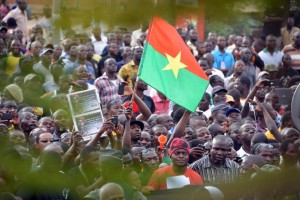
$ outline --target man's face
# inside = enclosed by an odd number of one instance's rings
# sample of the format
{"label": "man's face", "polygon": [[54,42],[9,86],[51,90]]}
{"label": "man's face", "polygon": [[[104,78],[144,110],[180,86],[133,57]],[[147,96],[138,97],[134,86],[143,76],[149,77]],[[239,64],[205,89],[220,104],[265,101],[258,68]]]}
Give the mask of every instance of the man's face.
{"label": "man's face", "polygon": [[87,70],[83,67],[80,67],[76,69],[76,74],[77,80],[82,80],[87,81],[88,79],[88,74]]}
{"label": "man's face", "polygon": [[287,20],[287,25],[291,27],[295,26],[294,25],[294,18],[293,17],[289,17]]}
{"label": "man's face", "polygon": [[211,84],[212,87],[219,86],[217,85],[224,87],[224,80],[219,76],[215,76],[215,79]]}
{"label": "man's face", "polygon": [[137,48],[139,47],[135,48],[133,52],[133,56],[134,60],[140,61],[141,60],[142,52],[143,54],[143,49],[141,48]]}
{"label": "man's face", "polygon": [[249,145],[250,143],[252,138],[255,133],[256,129],[255,131],[255,127],[251,124],[246,124],[241,127],[242,128],[241,139],[246,142],[248,142]]}
{"label": "man's face", "polygon": [[157,169],[159,165],[159,160],[158,156],[154,150],[150,151],[147,151],[147,153],[143,153],[142,160],[143,165],[146,170],[153,170],[153,171]]}
{"label": "man's face", "polygon": [[199,64],[202,68],[204,71],[210,68],[209,67],[209,66],[207,61],[205,60],[201,60],[200,59]]}
{"label": "man's face", "polygon": [[189,155],[187,151],[183,149],[177,149],[179,150],[175,150],[171,156],[172,162],[174,166],[182,167],[187,166],[189,158]]}
{"label": "man's face", "polygon": [[184,132],[184,136],[183,139],[187,140],[185,141],[189,141],[193,139],[194,139],[194,132],[192,128],[190,127],[186,127]]}
{"label": "man's face", "polygon": [[202,99],[199,105],[199,109],[203,111],[205,111],[210,108],[209,107],[210,102],[205,98],[202,98]]}
{"label": "man's face", "polygon": [[245,68],[245,66],[243,62],[241,62],[237,61],[234,67],[234,71],[238,74],[242,74]]}
{"label": "man's face", "polygon": [[214,163],[219,164],[224,162],[227,156],[229,151],[231,151],[231,149],[228,144],[228,142],[224,141],[219,141],[217,140],[213,142],[212,147],[210,153],[211,159]]}
{"label": "man's face", "polygon": [[87,58],[87,48],[84,46],[80,46],[78,49],[78,58],[84,60]]}
{"label": "man's face", "polygon": [[261,147],[259,155],[263,157],[265,160],[267,164],[271,164],[272,165],[274,159],[273,156],[272,149],[267,147],[265,148],[266,147]]}
{"label": "man's face", "polygon": [[131,138],[132,140],[137,142],[138,141],[141,139],[141,130],[140,126],[136,124],[132,124],[130,127]]}
{"label": "man's face", "polygon": [[18,2],[18,6],[20,10],[24,11],[27,7],[27,3],[26,0],[19,0]]}
{"label": "man's face", "polygon": [[251,44],[250,45],[250,40],[248,38],[244,38],[243,37],[241,46],[245,48],[249,48]]}
{"label": "man's face", "polygon": [[62,52],[62,47],[60,46],[55,46],[54,49],[53,56],[57,57],[58,58],[61,56]]}
{"label": "man's face", "polygon": [[154,135],[154,139],[156,143],[157,141],[159,136],[162,135],[167,136],[168,132],[166,128],[164,127],[156,127],[153,129]]}
{"label": "man's face", "polygon": [[201,43],[197,45],[197,51],[201,53],[201,54],[205,54],[206,52],[206,47],[204,43]]}
{"label": "man's face", "polygon": [[283,59],[283,65],[287,67],[290,67],[291,65],[291,56],[288,54],[284,54]]}
{"label": "man's face", "polygon": [[271,150],[272,152],[273,159],[273,163],[272,164],[276,166],[279,166],[280,162],[280,156],[281,156],[280,152],[278,148],[275,148]]}
{"label": "man's face", "polygon": [[37,117],[33,114],[28,112],[26,112],[21,120],[21,126],[23,131],[28,133],[29,132],[30,132],[35,128],[37,127],[37,120],[36,122]]}
{"label": "man's face", "polygon": [[76,45],[72,45],[70,48],[69,54],[72,56],[76,57],[78,55],[77,46]]}
{"label": "man's face", "polygon": [[243,61],[247,62],[251,60],[252,54],[250,50],[251,49],[244,49],[243,51],[242,49],[241,57]]}
{"label": "man's face", "polygon": [[137,84],[137,89],[140,90],[147,90],[148,89],[148,85],[144,82],[145,81],[139,80]]}
{"label": "man's face", "polygon": [[232,123],[241,121],[241,114],[237,112],[232,112],[228,115],[227,119],[228,117],[229,124],[233,124]]}
{"label": "man's face", "polygon": [[225,38],[220,36],[220,38],[219,36],[217,42],[219,49],[224,49],[226,45],[226,41]]}
{"label": "man's face", "polygon": [[36,40],[33,46],[32,45],[31,51],[34,57],[35,56],[39,56],[40,50],[41,52],[42,47],[41,43],[37,41]]}
{"label": "man's face", "polygon": [[109,51],[110,55],[113,55],[114,56],[118,54],[118,45],[115,43],[111,43],[109,46]]}
{"label": "man's face", "polygon": [[190,40],[193,41],[197,41],[198,37],[198,34],[196,30],[191,30],[189,36],[190,36]]}
{"label": "man's face", "polygon": [[211,52],[213,47],[212,42],[207,42],[209,41],[205,42],[206,53],[210,53]]}
{"label": "man's face", "polygon": [[116,73],[117,71],[117,63],[115,59],[110,59],[106,61],[105,64],[106,69],[108,73]]}
{"label": "man's face", "polygon": [[52,118],[48,117],[43,117],[45,118],[40,119],[39,124],[39,128],[45,128],[51,133],[53,133],[55,129],[54,120]]}
{"label": "man's face", "polygon": [[123,40],[126,45],[130,45],[131,41],[131,35],[129,33],[125,33],[123,36]]}
{"label": "man's face", "polygon": [[218,91],[220,92],[216,92],[214,95],[213,100],[214,100],[214,104],[221,102],[226,102],[226,92],[224,91]]}
{"label": "man's face", "polygon": [[11,45],[11,50],[13,54],[13,55],[17,55],[20,54],[21,50],[20,47],[21,49],[21,45],[19,41],[15,40],[14,40]]}
{"label": "man's face", "polygon": [[266,42],[266,47],[269,49],[275,49],[276,47],[276,38],[272,36],[268,36],[270,37],[267,37]]}
{"label": "man's face", "polygon": [[44,63],[51,64],[53,53],[50,51],[45,52],[42,56],[41,59],[43,62]]}
{"label": "man's face", "polygon": [[144,146],[146,148],[150,148],[151,146],[151,139],[150,135],[146,132],[142,132],[141,135],[140,139],[138,143],[142,146]]}
{"label": "man's face", "polygon": [[294,43],[296,47],[300,47],[300,32],[299,32],[295,34],[293,39],[294,41]]}
{"label": "man's face", "polygon": [[196,139],[200,140],[201,141],[206,142],[212,140],[212,137],[209,131],[206,127],[203,127],[199,128],[196,132]]}
{"label": "man's face", "polygon": [[165,126],[167,129],[167,130],[171,130],[171,129],[174,125],[173,119],[168,115],[166,115],[163,117],[163,121],[162,119],[161,124]]}

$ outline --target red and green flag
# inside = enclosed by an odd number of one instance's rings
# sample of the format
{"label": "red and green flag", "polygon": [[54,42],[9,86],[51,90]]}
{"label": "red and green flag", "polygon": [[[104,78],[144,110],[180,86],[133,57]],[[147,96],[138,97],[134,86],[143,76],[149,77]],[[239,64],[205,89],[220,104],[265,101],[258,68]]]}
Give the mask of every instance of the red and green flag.
{"label": "red and green flag", "polygon": [[195,111],[204,94],[209,83],[208,78],[205,73],[197,62],[191,51],[182,39],[175,28],[162,19],[157,17],[151,22],[146,40],[143,54],[138,73],[139,78],[165,95],[169,99],[175,103],[191,111]]}

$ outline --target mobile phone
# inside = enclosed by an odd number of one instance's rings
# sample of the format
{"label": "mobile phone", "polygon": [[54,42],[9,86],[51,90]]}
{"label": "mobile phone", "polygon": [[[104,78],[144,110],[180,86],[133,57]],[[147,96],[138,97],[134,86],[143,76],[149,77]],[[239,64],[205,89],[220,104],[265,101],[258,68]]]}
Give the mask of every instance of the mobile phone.
{"label": "mobile phone", "polygon": [[12,114],[10,113],[3,113],[1,116],[1,120],[12,120]]}
{"label": "mobile phone", "polygon": [[124,87],[125,87],[123,83],[120,83],[118,89],[118,95],[123,95],[124,93]]}
{"label": "mobile phone", "polygon": [[118,125],[118,116],[114,116],[113,115],[112,122],[115,126],[116,128]]}

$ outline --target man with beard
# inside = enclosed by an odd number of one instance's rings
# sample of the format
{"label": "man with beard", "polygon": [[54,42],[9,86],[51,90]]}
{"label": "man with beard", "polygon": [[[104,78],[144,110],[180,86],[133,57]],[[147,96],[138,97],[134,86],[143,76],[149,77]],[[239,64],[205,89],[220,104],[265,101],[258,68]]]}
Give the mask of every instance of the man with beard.
{"label": "man with beard", "polygon": [[119,76],[123,78],[123,80],[127,82],[131,88],[133,86],[132,79],[136,74],[137,74],[143,51],[143,47],[139,46],[135,46],[133,52],[133,60],[132,60],[128,63],[121,67],[120,71],[119,72]]}
{"label": "man with beard", "polygon": [[67,112],[61,109],[60,109],[53,113],[53,117],[55,129],[53,135],[53,139],[55,140],[59,140],[61,139],[61,135],[66,132],[70,132],[68,131],[69,127],[69,120]]}
{"label": "man with beard", "polygon": [[242,125],[239,131],[239,132],[241,136],[242,145],[240,149],[237,151],[237,155],[242,158],[243,158],[250,155],[251,153],[251,141],[253,136],[255,132],[255,128],[252,124],[247,123],[243,125]]}
{"label": "man with beard", "polygon": [[218,135],[214,137],[212,143],[212,147],[210,151],[210,154],[205,156],[197,161],[196,161],[189,166],[189,168],[195,171],[200,174],[206,184],[218,184],[229,183],[234,181],[238,178],[240,169],[239,165],[235,162],[227,158],[228,153],[231,149],[228,141],[226,136],[222,135]]}
{"label": "man with beard", "polygon": [[24,133],[27,141],[28,141],[29,135],[32,130],[37,127],[37,122],[36,117],[33,113],[27,112],[23,112],[19,115],[20,123],[20,127]]}
{"label": "man with beard", "polygon": [[155,190],[163,190],[167,189],[167,182],[169,177],[176,176],[184,175],[185,177],[189,179],[190,186],[191,185],[203,185],[203,182],[201,176],[194,171],[189,168],[187,168],[189,158],[190,148],[189,143],[184,140],[180,138],[174,138],[170,146],[169,154],[172,160],[173,165],[169,165],[159,169],[155,171],[154,172],[150,179],[148,183],[147,189],[148,191]]}
{"label": "man with beard", "polygon": [[154,148],[148,148],[141,151],[141,160],[143,168],[143,170],[139,177],[141,177],[140,178],[142,185],[143,186],[147,185],[148,181],[149,183],[150,178],[155,170],[158,169],[159,163],[159,158]]}

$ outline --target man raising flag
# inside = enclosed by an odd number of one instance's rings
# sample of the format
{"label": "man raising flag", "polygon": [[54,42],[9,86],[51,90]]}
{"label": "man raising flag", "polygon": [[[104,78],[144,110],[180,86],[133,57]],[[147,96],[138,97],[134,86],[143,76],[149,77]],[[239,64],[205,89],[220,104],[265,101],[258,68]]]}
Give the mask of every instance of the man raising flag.
{"label": "man raising flag", "polygon": [[176,29],[161,18],[155,17],[150,25],[148,35],[146,40],[143,54],[139,69],[138,74],[141,79],[152,87],[158,90],[175,103],[183,107],[192,112],[195,111],[209,83],[208,78],[185,43],[181,38]]}

